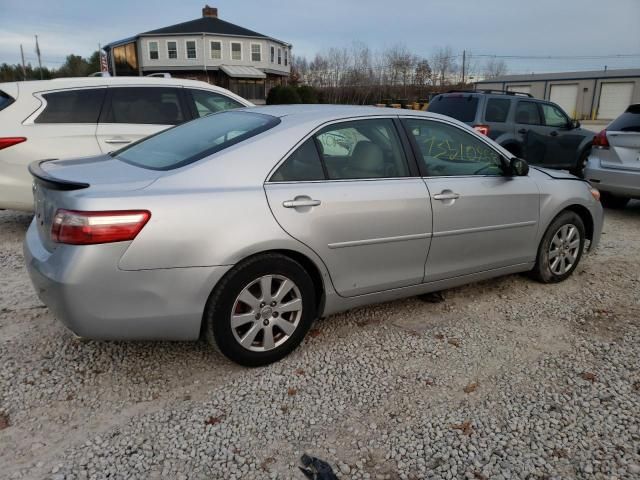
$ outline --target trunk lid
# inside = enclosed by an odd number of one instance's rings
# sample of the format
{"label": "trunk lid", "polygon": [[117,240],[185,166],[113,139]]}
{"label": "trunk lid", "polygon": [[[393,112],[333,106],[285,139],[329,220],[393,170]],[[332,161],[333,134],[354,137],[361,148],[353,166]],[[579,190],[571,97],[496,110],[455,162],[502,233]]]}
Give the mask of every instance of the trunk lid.
{"label": "trunk lid", "polygon": [[609,144],[609,151],[602,149],[597,152],[601,162],[602,167],[626,170],[631,170],[636,171],[640,170],[640,131],[607,131],[606,133]]}
{"label": "trunk lid", "polygon": [[34,179],[33,187],[35,219],[41,240],[47,250],[52,251],[56,248],[57,244],[51,241],[51,230],[52,222],[57,210],[61,208],[72,210],[78,209],[78,198],[88,195],[111,192],[115,195],[129,191],[142,189],[154,182],[163,172],[144,169],[130,165],[115,159],[108,155],[84,158],[70,160],[55,160],[35,162],[28,167]]}

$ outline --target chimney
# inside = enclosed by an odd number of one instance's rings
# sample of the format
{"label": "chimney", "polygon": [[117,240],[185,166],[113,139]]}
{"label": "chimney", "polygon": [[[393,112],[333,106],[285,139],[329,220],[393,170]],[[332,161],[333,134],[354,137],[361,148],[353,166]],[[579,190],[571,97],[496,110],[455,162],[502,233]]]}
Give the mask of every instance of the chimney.
{"label": "chimney", "polygon": [[218,18],[218,9],[216,8],[210,7],[209,5],[205,5],[205,6],[202,10],[202,16],[205,17],[214,18]]}

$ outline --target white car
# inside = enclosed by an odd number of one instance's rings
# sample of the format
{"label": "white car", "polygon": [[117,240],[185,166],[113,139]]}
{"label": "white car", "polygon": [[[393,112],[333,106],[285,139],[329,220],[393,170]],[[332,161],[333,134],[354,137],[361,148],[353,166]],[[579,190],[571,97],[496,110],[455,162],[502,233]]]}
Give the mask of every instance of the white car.
{"label": "white car", "polygon": [[88,77],[84,78],[62,78],[54,80],[0,83],[0,209],[33,210],[32,179],[27,168],[32,161],[45,159],[63,159],[103,154],[180,123],[218,111],[254,105],[225,89],[198,81],[173,78],[143,77]]}

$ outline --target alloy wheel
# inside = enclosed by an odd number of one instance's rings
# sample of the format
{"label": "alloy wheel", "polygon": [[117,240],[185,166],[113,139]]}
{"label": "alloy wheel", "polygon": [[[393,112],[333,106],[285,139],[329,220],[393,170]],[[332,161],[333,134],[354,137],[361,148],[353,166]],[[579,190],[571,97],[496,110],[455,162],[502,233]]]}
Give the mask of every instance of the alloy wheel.
{"label": "alloy wheel", "polygon": [[246,349],[257,352],[265,352],[274,349],[286,342],[295,331],[302,317],[302,297],[299,289],[293,281],[283,275],[264,275],[254,280],[243,289],[237,297],[234,303],[230,319],[232,332],[237,342]]}
{"label": "alloy wheel", "polygon": [[565,224],[559,228],[552,238],[548,251],[549,267],[552,273],[559,276],[567,273],[574,265],[578,257],[581,244],[580,232],[576,226],[572,224]]}

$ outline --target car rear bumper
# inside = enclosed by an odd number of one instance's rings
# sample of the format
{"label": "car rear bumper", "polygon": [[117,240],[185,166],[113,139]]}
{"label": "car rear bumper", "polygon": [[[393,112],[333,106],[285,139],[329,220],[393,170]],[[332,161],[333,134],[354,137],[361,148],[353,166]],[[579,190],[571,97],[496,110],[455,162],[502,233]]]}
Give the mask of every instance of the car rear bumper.
{"label": "car rear bumper", "polygon": [[231,266],[160,269],[128,271],[120,270],[117,266],[119,259],[128,246],[127,242],[99,245],[77,246],[62,245],[52,252],[47,251],[40,240],[35,223],[31,223],[24,242],[24,255],[30,278],[39,297],[58,319],[77,335],[94,339],[117,340],[194,340],[199,337],[202,318],[206,302],[211,291]]}
{"label": "car rear bumper", "polygon": [[606,168],[602,166],[600,160],[592,157],[585,168],[584,172],[585,178],[596,188],[604,192],[608,192],[612,194],[625,197],[640,198],[640,170],[636,171]]}

